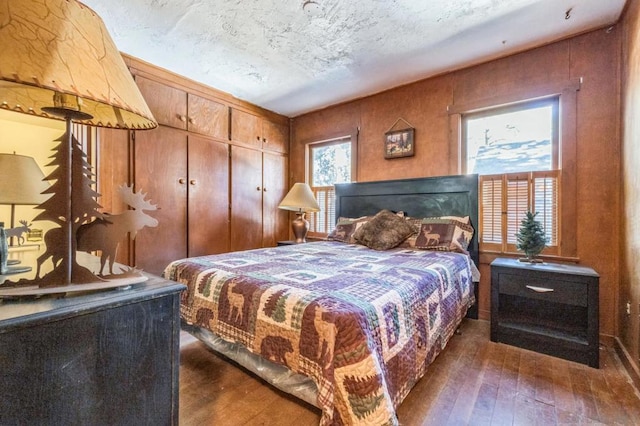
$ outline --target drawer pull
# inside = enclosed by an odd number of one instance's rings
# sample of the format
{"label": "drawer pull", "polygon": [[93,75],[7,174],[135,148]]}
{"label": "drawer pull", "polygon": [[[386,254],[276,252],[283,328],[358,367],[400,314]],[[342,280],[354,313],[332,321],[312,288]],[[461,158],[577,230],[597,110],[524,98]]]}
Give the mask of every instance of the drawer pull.
{"label": "drawer pull", "polygon": [[551,288],[540,287],[528,285],[526,285],[526,288],[536,292],[541,293],[553,292],[555,290]]}

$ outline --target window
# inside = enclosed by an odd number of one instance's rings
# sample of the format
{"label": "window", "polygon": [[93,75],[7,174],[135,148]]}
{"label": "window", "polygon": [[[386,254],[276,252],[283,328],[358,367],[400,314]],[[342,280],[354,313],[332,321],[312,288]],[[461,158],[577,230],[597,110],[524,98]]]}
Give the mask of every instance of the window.
{"label": "window", "polygon": [[558,169],[558,139],[557,122],[558,98],[498,108],[463,115],[463,131],[466,165],[466,172],[477,173],[481,175],[501,173],[522,172]]}
{"label": "window", "polygon": [[559,239],[560,185],[558,126],[558,97],[466,114],[462,116],[463,158],[465,170],[470,173],[478,173],[480,177],[480,243],[483,250],[506,252],[516,252],[516,236],[522,219],[527,211],[537,212],[537,219],[545,230],[548,246],[544,254],[558,254]]}
{"label": "window", "polygon": [[336,223],[335,210],[335,194],[334,183],[352,182],[355,158],[353,154],[351,136],[307,145],[307,152],[310,186],[321,208],[319,212],[311,213],[308,219],[310,223],[309,236],[322,236],[328,234]]}

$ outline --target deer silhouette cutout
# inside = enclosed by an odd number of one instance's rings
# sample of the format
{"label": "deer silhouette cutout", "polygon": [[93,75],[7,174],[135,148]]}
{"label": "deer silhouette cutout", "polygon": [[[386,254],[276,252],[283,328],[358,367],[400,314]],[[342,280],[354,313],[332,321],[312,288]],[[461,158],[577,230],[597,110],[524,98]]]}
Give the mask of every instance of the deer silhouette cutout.
{"label": "deer silhouette cutout", "polygon": [[99,275],[103,273],[105,264],[109,261],[109,273],[113,275],[113,266],[119,244],[129,232],[133,240],[138,231],[145,227],[156,227],[159,221],[144,212],[156,210],[157,206],[145,199],[147,194],[140,191],[134,192],[132,186],[122,185],[118,189],[121,198],[131,209],[115,215],[104,213],[104,218],[95,220],[79,227],[76,235],[77,241],[77,250],[86,252],[101,251]]}
{"label": "deer silhouette cutout", "polygon": [[22,226],[6,229],[5,231],[7,239],[9,239],[13,237],[17,237],[18,241],[18,245],[22,245],[26,239],[21,235],[30,231],[31,224],[24,220],[20,220],[19,222]]}

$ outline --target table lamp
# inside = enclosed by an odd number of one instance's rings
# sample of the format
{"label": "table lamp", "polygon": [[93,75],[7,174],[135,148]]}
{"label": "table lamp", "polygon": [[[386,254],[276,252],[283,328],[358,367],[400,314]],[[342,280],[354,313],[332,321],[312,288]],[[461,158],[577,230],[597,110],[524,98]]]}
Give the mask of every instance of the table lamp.
{"label": "table lamp", "polygon": [[321,210],[308,184],[304,183],[295,183],[279,205],[278,208],[296,212],[296,217],[292,222],[292,228],[296,243],[302,243],[306,242],[306,236],[309,228],[309,224],[305,217],[305,212],[316,212]]}
{"label": "table lamp", "polygon": [[[34,158],[26,156],[6,153],[0,153],[0,205],[11,205],[10,222],[9,230],[15,228],[15,205],[37,205],[45,201],[47,196],[42,194],[49,186],[44,180],[44,175]],[[14,237],[10,237],[11,243],[12,247]]]}
{"label": "table lamp", "polygon": [[60,226],[45,233],[46,255],[54,260],[54,270],[39,280],[38,287],[47,287],[91,283],[99,280],[92,272],[76,262],[76,232],[80,226],[102,216],[96,199],[98,195],[92,188],[94,174],[79,143],[72,133],[72,122],[92,126],[139,130],[155,128],[157,124],[100,17],[77,0],[44,0],[40,1],[0,0],[0,107],[10,111],[66,121],[66,130],[53,152],[49,165],[58,166],[45,178],[53,183],[45,192],[50,197],[37,207],[43,210],[34,220],[49,220]]}

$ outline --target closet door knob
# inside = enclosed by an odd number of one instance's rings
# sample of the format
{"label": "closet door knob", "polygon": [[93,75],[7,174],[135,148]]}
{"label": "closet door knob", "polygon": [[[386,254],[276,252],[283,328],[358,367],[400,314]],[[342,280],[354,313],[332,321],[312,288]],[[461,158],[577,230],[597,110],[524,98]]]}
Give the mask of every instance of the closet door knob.
{"label": "closet door knob", "polygon": [[263,191],[266,192],[267,190],[267,188],[263,188]]}
{"label": "closet door knob", "polygon": [[182,115],[178,115],[179,120],[183,122],[186,122],[187,120],[186,116]]}
{"label": "closet door knob", "polygon": [[184,178],[179,178],[178,180],[179,184],[184,184],[186,183],[186,179]]}
{"label": "closet door knob", "polygon": [[191,179],[190,182],[191,185],[195,185],[197,184],[197,180],[195,179]]}
{"label": "closet door knob", "polygon": [[263,140],[263,143],[268,143],[268,140],[265,138],[261,139]]}
{"label": "closet door knob", "polygon": [[195,120],[192,118],[190,116],[188,120],[190,124],[195,124]]}
{"label": "closet door knob", "polygon": [[258,186],[256,189],[258,190],[256,191],[260,191],[261,189],[262,188]]}

